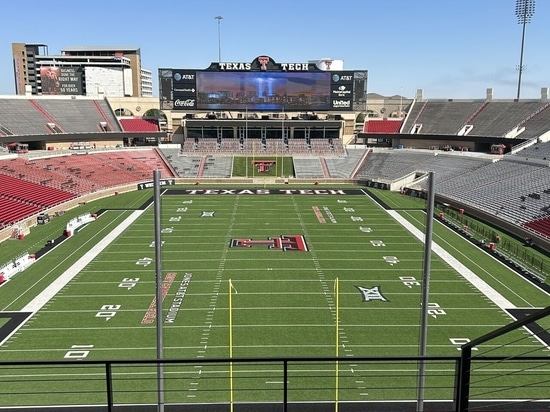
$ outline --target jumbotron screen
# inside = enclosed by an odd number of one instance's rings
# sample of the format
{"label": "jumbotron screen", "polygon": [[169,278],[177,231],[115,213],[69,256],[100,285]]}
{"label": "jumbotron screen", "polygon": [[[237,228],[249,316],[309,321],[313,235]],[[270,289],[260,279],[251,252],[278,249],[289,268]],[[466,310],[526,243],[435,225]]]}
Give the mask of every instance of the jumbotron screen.
{"label": "jumbotron screen", "polygon": [[313,63],[275,63],[270,57],[262,56],[257,58],[251,63],[214,63],[206,70],[172,69],[159,69],[160,104],[161,109],[215,111],[226,110],[277,111],[351,111],[364,106],[366,77],[366,71],[333,71],[321,70]]}

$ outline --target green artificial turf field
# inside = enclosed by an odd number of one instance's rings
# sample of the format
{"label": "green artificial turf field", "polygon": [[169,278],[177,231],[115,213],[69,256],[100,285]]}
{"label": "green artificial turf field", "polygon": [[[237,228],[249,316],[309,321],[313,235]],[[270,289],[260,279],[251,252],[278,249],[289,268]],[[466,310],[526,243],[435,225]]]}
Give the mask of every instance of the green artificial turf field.
{"label": "green artificial turf field", "polygon": [[[298,361],[290,367],[291,398],[302,401],[329,401],[338,398],[347,401],[415,399],[417,366],[415,362],[384,363],[353,360],[365,357],[419,355],[424,245],[395,218],[400,216],[422,232],[425,222],[424,203],[416,199],[395,200],[402,209],[388,213],[361,188],[331,189],[318,187],[301,191],[291,187],[219,190],[197,186],[187,190],[173,189],[162,197],[162,206],[163,358],[194,360],[188,364],[166,364],[167,401],[203,403],[235,401],[280,401],[282,382],[281,366],[276,363],[207,363],[212,358],[343,357],[339,363]],[[85,360],[157,358],[157,332],[155,312],[155,238],[153,206],[149,205],[138,215],[133,212],[153,195],[150,189],[91,203],[53,220],[49,227],[39,227],[25,241],[29,253],[63,227],[63,222],[80,212],[107,209],[94,221],[38,259],[36,263],[0,287],[0,313],[26,312],[33,315],[0,345],[0,361],[24,361]],[[506,309],[541,308],[548,305],[548,294],[533,285],[436,221],[432,240],[447,254],[431,253],[430,306],[427,354],[455,357],[460,345],[513,321]],[[69,393],[79,392],[78,404],[105,403],[102,366],[77,367],[3,368],[0,372],[4,395],[0,405],[62,404]],[[114,369],[115,403],[155,402],[156,368],[152,365],[116,365]],[[521,329],[478,349],[493,355],[548,354],[546,346]],[[453,362],[430,364],[427,379],[428,399],[452,399]],[[494,386],[516,365],[490,365]],[[485,386],[477,392],[478,398],[512,397],[514,392],[492,393]],[[3,243],[0,257],[21,253],[23,246]],[[109,235],[133,215],[135,220],[109,243]],[[60,290],[49,298],[46,287],[58,284]],[[455,258],[462,264],[460,272],[451,262]],[[475,279],[488,286],[482,291]],[[341,391],[335,395],[335,379]],[[9,323],[0,317],[0,327]]]}

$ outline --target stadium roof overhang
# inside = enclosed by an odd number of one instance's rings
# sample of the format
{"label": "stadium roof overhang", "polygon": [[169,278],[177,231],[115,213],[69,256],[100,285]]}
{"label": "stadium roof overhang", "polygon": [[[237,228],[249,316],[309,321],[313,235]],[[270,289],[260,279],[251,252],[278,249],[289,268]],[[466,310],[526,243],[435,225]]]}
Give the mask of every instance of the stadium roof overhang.
{"label": "stadium roof overhang", "polygon": [[289,119],[251,120],[242,119],[224,120],[200,119],[184,119],[187,127],[245,127],[254,128],[261,127],[272,128],[276,127],[279,128],[283,126],[290,127],[307,128],[305,127],[328,128],[341,128],[343,122],[339,120],[293,120]]}

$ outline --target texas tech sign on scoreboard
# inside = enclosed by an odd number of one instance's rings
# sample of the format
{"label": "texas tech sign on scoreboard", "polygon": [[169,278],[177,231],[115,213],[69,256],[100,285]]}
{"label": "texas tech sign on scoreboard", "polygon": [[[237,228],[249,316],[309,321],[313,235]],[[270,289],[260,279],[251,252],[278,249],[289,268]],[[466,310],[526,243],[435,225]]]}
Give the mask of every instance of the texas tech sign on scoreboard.
{"label": "texas tech sign on scoreboard", "polygon": [[316,63],[278,63],[268,56],[259,56],[251,62],[242,63],[214,62],[205,70],[159,68],[160,110],[202,110],[207,111],[230,110],[273,111],[357,111],[365,108],[367,71],[358,71],[330,70],[331,61],[327,60]]}

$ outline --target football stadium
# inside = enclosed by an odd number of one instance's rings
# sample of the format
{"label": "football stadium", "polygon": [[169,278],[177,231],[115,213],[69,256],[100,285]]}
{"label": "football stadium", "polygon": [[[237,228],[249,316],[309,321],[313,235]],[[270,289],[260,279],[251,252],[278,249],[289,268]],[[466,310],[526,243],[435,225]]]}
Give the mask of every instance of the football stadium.
{"label": "football stadium", "polygon": [[0,96],[0,410],[95,411],[550,411],[550,105],[547,88],[541,88],[540,99],[495,100],[489,88],[484,99],[427,99],[420,89],[414,98],[386,97],[367,92],[368,70],[345,70],[341,61],[278,62],[272,56],[258,56],[249,62],[213,63],[205,69],[158,68],[159,97],[113,97],[89,94],[100,69],[80,69],[54,83],[55,93],[46,88],[46,67],[37,68],[45,77],[19,96]]}

